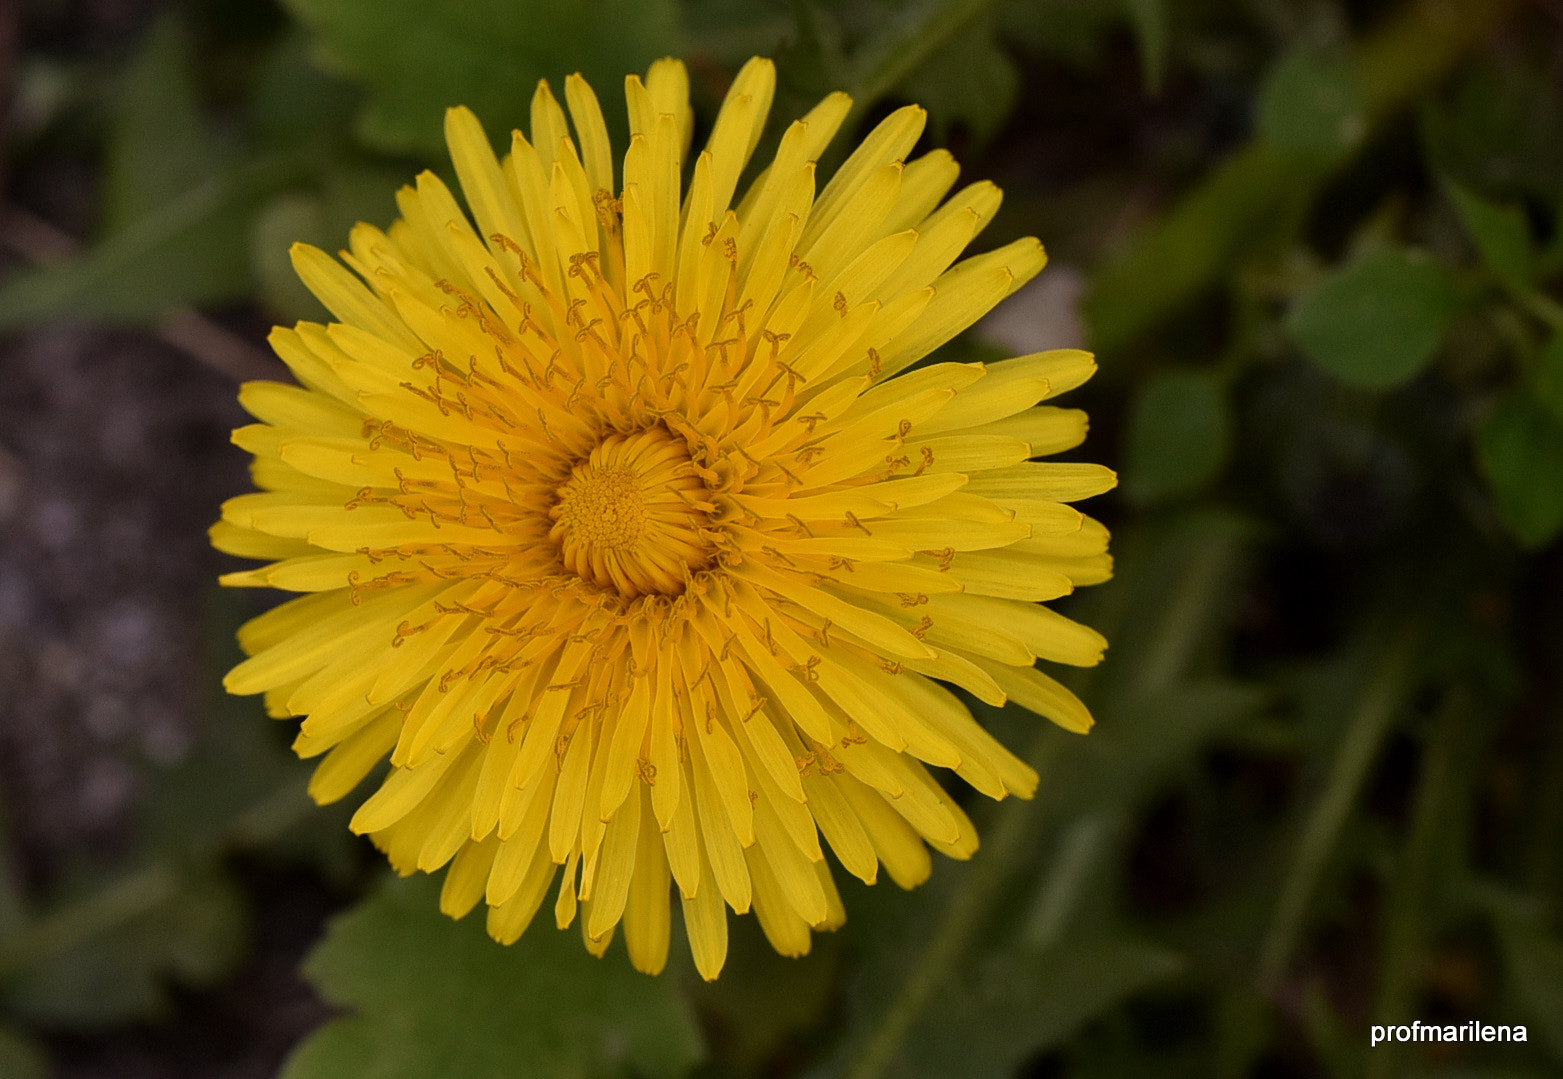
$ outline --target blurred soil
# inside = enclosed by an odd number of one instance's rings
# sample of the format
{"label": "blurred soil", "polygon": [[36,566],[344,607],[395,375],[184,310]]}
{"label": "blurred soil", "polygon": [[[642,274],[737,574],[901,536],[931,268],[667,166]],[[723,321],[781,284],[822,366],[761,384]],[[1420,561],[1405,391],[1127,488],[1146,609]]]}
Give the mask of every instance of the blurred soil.
{"label": "blurred soil", "polygon": [[[10,833],[14,871],[26,892],[45,895],[87,861],[112,864],[131,844],[146,771],[175,764],[191,750],[214,685],[208,601],[223,559],[208,547],[205,532],[223,499],[248,487],[244,455],[228,443],[229,430],[246,419],[234,400],[235,383],[152,334],[55,326],[0,341],[0,808]],[[294,1042],[329,1014],[296,971],[338,900],[309,874],[241,864],[235,867],[251,901],[251,952],[241,969],[214,990],[176,992],[174,1013],[163,1022],[48,1038],[58,1079],[270,1079]],[[92,232],[93,169],[67,150],[4,176],[6,259],[15,258],[17,229],[79,238]],[[30,30],[52,38],[52,47],[89,59],[117,53],[142,31],[154,5],[140,0],[85,0],[56,6]],[[243,335],[259,342],[259,322]]]}
{"label": "blurred soil", "polygon": [[[174,764],[188,752],[212,688],[204,614],[221,558],[206,545],[205,529],[223,498],[247,487],[244,456],[228,444],[228,431],[243,420],[231,382],[150,335],[63,327],[31,333],[0,345],[0,785],[24,884],[43,893],[84,856],[109,861],[129,843],[144,767]],[[61,1036],[52,1046],[61,1079],[269,1078],[290,1046],[326,1014],[295,970],[333,904],[328,892],[309,877],[252,870],[246,883],[254,904],[254,951],[244,970],[215,990],[182,996],[171,1023],[92,1036]]]}

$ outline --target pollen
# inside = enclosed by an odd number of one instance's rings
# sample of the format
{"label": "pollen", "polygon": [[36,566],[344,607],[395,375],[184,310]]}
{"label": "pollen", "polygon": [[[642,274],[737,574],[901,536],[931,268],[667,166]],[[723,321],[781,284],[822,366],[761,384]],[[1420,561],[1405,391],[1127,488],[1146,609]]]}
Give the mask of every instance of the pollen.
{"label": "pollen", "polygon": [[716,552],[700,535],[711,523],[704,498],[707,492],[683,443],[664,428],[655,427],[628,435],[611,435],[593,449],[586,459],[574,466],[549,514],[554,523],[548,537],[558,546],[564,567],[574,575],[629,600],[653,593],[680,594],[692,573],[706,569]]}

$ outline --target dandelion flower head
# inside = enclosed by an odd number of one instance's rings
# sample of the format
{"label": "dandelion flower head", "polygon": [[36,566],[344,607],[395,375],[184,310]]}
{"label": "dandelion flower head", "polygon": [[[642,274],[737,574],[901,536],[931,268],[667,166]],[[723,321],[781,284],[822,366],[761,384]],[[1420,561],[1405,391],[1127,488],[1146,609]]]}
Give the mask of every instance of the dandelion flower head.
{"label": "dandelion flower head", "polygon": [[305,593],[248,622],[228,690],[263,694],[273,716],[303,716],[296,752],[319,760],[310,791],[322,803],[345,797],[387,757],[389,773],[352,819],[402,873],[447,868],[440,905],[457,918],[486,901],[491,936],[514,942],[551,894],[558,927],[579,921],[586,947],[600,956],[621,924],[630,960],[648,973],[664,967],[676,893],[697,970],[715,978],[727,954],[727,911],[754,912],[777,951],[796,956],[846,917],[823,851],[856,877],[914,886],[930,874],[929,848],[964,859],[978,846],[972,823],[924,766],[945,767],[990,797],[1033,794],[1037,775],[986,732],[944,682],[995,706],[1012,699],[1074,731],[1092,722],[1082,703],[1033,663],[1095,664],[1106,641],[1039,604],[1110,575],[1106,530],[1068,504],[1114,485],[1105,467],[1032,460],[1079,444],[1087,428],[1083,412],[1038,403],[1090,377],[1090,355],[1065,349],[991,363],[918,363],[1037,273],[1046,257],[1032,238],[955,262],[1000,204],[992,183],[953,189],[959,169],[942,149],[908,160],[925,120],[916,106],[891,113],[821,186],[814,164],[850,110],[836,93],[784,130],[772,161],[737,195],[773,99],[774,66],[756,58],[732,82],[706,147],[686,166],[693,121],[684,66],[668,59],[625,81],[631,140],[617,163],[594,92],[578,75],[566,80],[564,108],[542,83],[532,101],[530,139],[517,132],[502,160],[469,110],[450,109],[445,132],[465,206],[430,172],[398,194],[400,218],[385,231],[360,223],[338,261],[303,244],[292,252],[298,273],[337,321],[276,329],[270,341],[301,385],[246,383],[240,400],[259,422],[235,431],[260,491],[229,500],[211,534],[220,550],[268,562],[223,581]]}

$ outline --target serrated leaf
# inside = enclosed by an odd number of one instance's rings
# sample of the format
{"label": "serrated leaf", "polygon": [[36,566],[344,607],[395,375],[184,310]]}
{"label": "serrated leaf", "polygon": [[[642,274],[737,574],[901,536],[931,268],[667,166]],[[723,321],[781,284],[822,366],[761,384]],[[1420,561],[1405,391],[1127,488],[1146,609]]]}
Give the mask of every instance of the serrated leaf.
{"label": "serrated leaf", "polygon": [[1296,302],[1284,325],[1293,339],[1311,359],[1343,381],[1368,388],[1386,388],[1408,381],[1432,358],[1458,311],[1459,295],[1448,272],[1422,254],[1391,248],[1360,258],[1338,270],[1322,284]]}
{"label": "serrated leaf", "polygon": [[1140,391],[1132,410],[1125,456],[1124,493],[1134,501],[1146,505],[1194,492],[1218,475],[1227,460],[1231,438],[1229,408],[1219,379],[1207,372],[1162,372],[1152,377]]}
{"label": "serrated leaf", "polygon": [[549,78],[560,95],[564,77],[578,70],[588,78],[610,118],[623,115],[621,87],[626,74],[645,71],[650,61],[678,50],[678,20],[674,0],[286,0],[285,4],[314,34],[318,53],[333,69],[368,86],[371,96],[357,123],[360,136],[375,148],[443,157],[442,116],[448,105],[465,104],[474,110],[492,134],[528,128],[529,104],[538,79]]}
{"label": "serrated leaf", "polygon": [[1477,440],[1478,460],[1490,486],[1500,515],[1522,545],[1538,549],[1553,540],[1563,526],[1563,424],[1525,392],[1513,391],[1501,400],[1480,429]]}
{"label": "serrated leaf", "polygon": [[1367,130],[1365,111],[1353,64],[1345,53],[1301,46],[1284,55],[1267,74],[1259,94],[1256,119],[1259,136],[1265,143],[1286,154],[1334,162],[1360,143]]}
{"label": "serrated leaf", "polygon": [[634,972],[618,954],[599,961],[582,951],[577,933],[538,923],[513,946],[503,947],[486,937],[479,918],[456,923],[438,912],[438,885],[422,876],[388,882],[360,905],[337,919],[304,965],[305,974],[327,1000],[358,1014],[325,1024],[297,1049],[283,1069],[282,1079],[502,1079],[521,1074],[536,1079],[617,1075],[628,1069],[650,1077],[681,1076],[704,1056],[700,1035],[671,977],[649,978]]}
{"label": "serrated leaf", "polygon": [[1528,223],[1522,210],[1518,206],[1494,203],[1453,181],[1446,181],[1446,189],[1483,261],[1505,286],[1516,291],[1524,291],[1533,284],[1536,274],[1536,257]]}

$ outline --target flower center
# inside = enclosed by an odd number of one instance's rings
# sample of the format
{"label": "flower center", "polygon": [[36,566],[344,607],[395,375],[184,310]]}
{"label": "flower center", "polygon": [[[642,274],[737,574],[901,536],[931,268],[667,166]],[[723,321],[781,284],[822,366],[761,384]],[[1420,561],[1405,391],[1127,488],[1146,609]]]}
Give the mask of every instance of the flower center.
{"label": "flower center", "polygon": [[683,442],[658,426],[627,435],[610,435],[573,467],[570,478],[560,486],[549,517],[554,521],[549,533],[569,571],[599,587],[612,589],[628,599],[651,593],[679,594],[690,574],[708,567],[715,551],[700,532],[709,526],[712,507]]}

